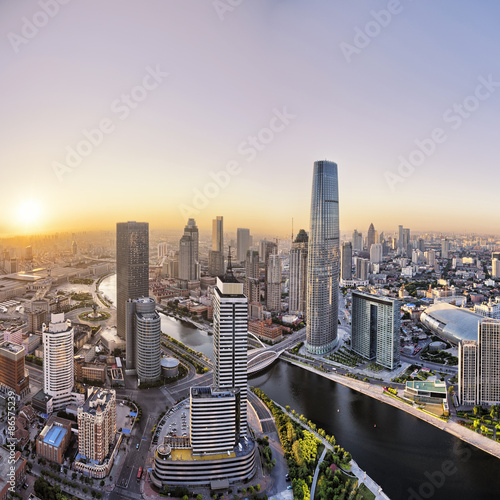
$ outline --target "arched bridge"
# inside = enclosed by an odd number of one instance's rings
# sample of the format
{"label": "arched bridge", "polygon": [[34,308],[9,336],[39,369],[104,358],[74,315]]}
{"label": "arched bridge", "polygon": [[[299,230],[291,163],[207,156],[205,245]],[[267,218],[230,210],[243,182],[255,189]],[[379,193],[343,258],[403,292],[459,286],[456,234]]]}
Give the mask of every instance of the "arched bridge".
{"label": "arched bridge", "polygon": [[266,348],[264,349],[260,349],[250,352],[248,356],[247,369],[247,374],[249,375],[254,374],[266,368],[276,361],[285,350],[276,351],[271,348]]}

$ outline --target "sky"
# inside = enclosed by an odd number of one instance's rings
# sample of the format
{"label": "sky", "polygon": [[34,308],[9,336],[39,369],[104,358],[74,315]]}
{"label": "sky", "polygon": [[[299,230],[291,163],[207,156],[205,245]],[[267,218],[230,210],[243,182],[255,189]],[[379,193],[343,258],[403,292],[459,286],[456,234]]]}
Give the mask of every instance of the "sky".
{"label": "sky", "polygon": [[110,228],[119,220],[149,221],[152,227],[183,228],[189,216],[195,218],[200,228],[209,230],[212,218],[223,214],[227,231],[241,226],[278,235],[289,233],[293,216],[295,229],[308,228],[313,161],[325,159],[338,163],[341,231],[366,230],[372,221],[378,230],[395,231],[400,223],[415,230],[500,233],[498,213],[500,101],[499,19],[500,4],[493,0],[478,2],[457,0],[309,1],[193,0],[0,0],[0,234]]}

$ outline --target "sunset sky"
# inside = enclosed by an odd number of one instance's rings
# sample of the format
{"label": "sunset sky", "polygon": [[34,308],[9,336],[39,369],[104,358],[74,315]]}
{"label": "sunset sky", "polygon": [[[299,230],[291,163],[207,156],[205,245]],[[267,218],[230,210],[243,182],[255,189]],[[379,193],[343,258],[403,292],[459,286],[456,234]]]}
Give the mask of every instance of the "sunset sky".
{"label": "sunset sky", "polygon": [[[223,215],[228,231],[240,227],[286,234],[293,216],[296,228],[309,229],[309,208],[313,161],[327,159],[339,165],[341,230],[366,229],[371,221],[380,230],[395,231],[399,223],[416,230],[500,232],[499,212],[500,48],[500,3],[493,1],[343,1],[244,0],[234,8],[228,0],[106,0],[3,0],[0,4],[0,169],[0,234],[113,227],[118,220],[142,220],[155,227],[182,228],[190,215],[206,230],[216,215]],[[409,160],[421,164],[400,167]]]}

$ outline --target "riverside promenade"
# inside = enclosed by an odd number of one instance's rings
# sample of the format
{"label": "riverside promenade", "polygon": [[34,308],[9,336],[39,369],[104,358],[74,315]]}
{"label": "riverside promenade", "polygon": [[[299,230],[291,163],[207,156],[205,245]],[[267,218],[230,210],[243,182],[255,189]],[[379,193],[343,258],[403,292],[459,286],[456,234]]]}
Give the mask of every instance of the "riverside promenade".
{"label": "riverside promenade", "polygon": [[288,358],[286,361],[294,365],[317,374],[378,400],[391,405],[412,415],[444,431],[449,433],[462,440],[500,459],[500,443],[497,443],[486,437],[472,431],[451,420],[445,421],[421,410],[413,406],[398,400],[386,394],[380,386],[364,382],[334,373],[326,373],[308,365]]}

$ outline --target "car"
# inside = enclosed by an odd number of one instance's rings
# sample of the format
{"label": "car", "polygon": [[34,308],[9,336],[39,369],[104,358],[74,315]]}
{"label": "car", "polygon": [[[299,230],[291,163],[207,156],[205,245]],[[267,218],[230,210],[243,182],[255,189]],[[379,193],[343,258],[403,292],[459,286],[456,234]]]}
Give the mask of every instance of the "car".
{"label": "car", "polygon": [[139,443],[137,443],[136,448],[137,449],[139,449],[139,445],[140,447]]}
{"label": "car", "polygon": [[29,487],[28,483],[25,482],[22,487],[25,489],[28,489]]}
{"label": "car", "polygon": [[287,488],[288,490],[292,489],[292,485],[288,485]]}

